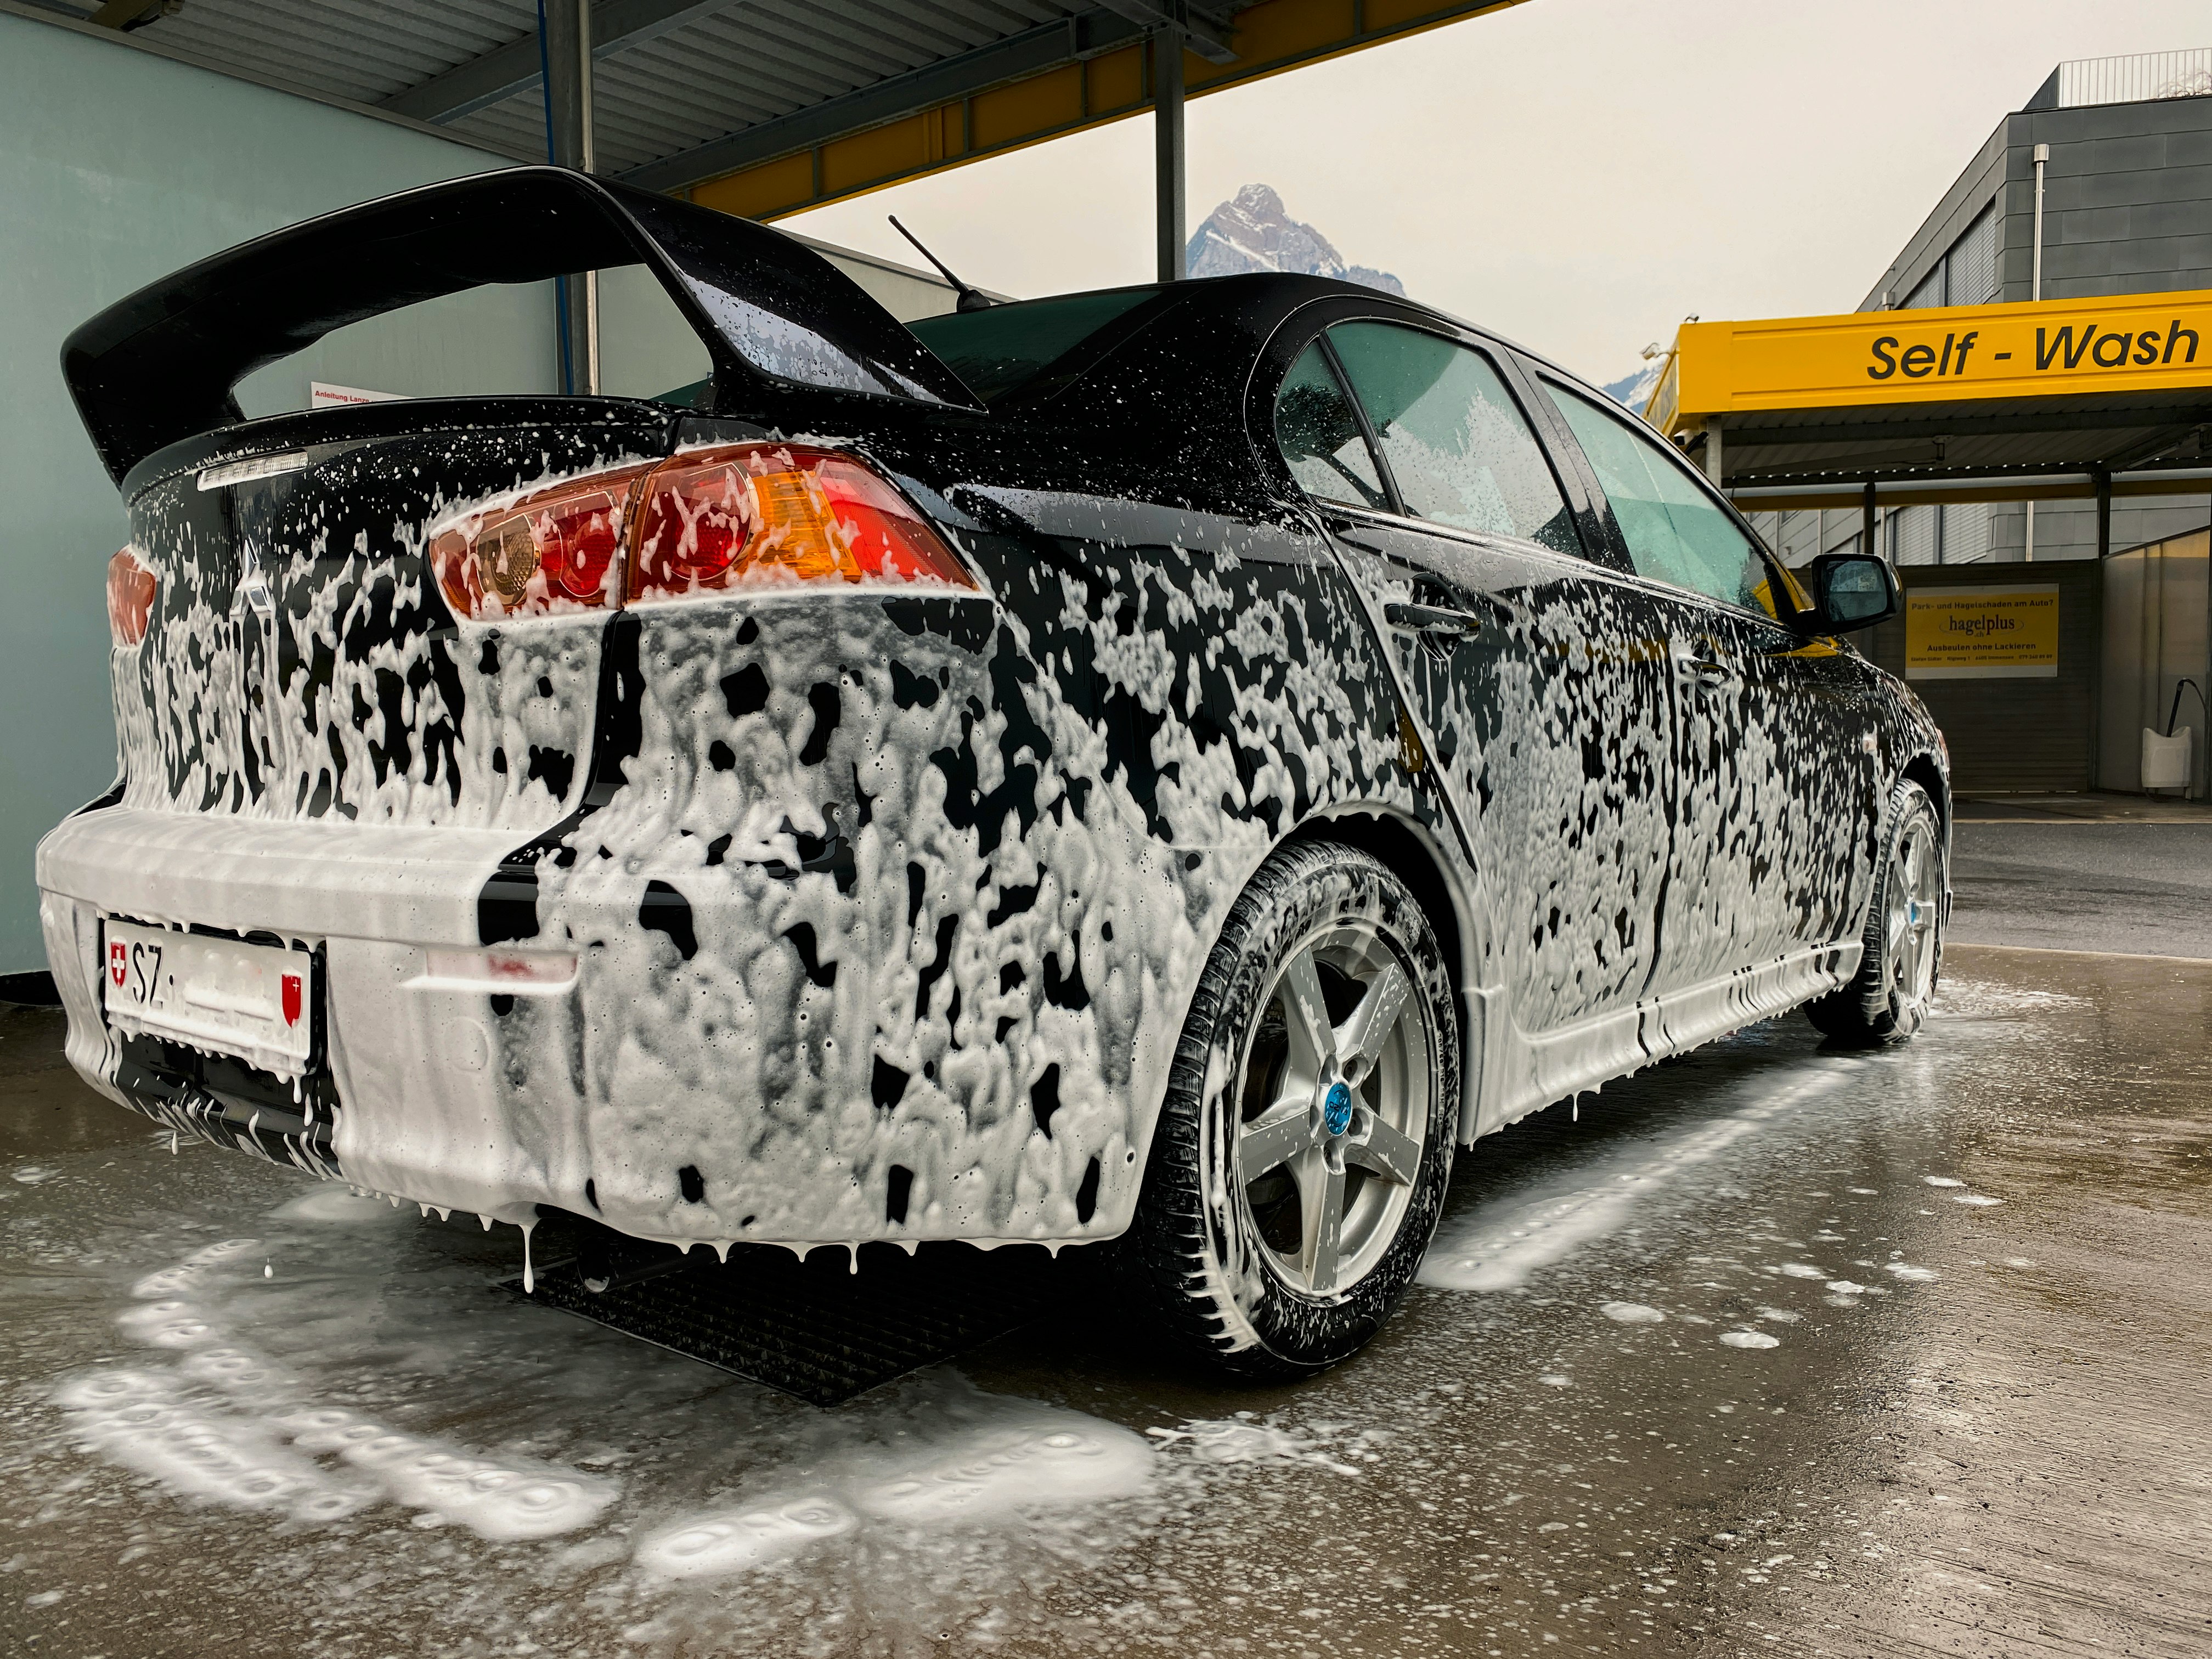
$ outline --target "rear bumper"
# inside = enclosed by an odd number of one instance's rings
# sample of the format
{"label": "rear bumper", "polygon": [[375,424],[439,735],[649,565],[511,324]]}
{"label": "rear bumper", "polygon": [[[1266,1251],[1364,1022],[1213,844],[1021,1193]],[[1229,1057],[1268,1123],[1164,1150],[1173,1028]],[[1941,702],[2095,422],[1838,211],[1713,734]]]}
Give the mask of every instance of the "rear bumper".
{"label": "rear bumper", "polygon": [[[258,821],[113,808],[71,817],[40,845],[39,874],[47,953],[69,1016],[69,1057],[94,1087],[173,1128],[412,1201],[521,1223],[549,1204],[642,1237],[672,1242],[1081,1241],[1125,1228],[1143,1149],[1132,1132],[1133,1091],[1083,1085],[1084,1024],[1050,1004],[1002,1007],[996,963],[946,961],[937,1001],[955,984],[982,1025],[1024,1024],[1028,1054],[1007,1043],[992,1056],[1005,1079],[966,1079],[963,1102],[947,1100],[933,1065],[893,1069],[880,1056],[880,1010],[913,1001],[917,967],[908,947],[860,951],[872,915],[900,936],[908,897],[904,866],[860,854],[861,870],[799,873],[776,864],[718,867],[719,884],[694,881],[683,915],[702,947],[686,956],[638,905],[638,882],[568,883],[544,935],[486,950],[479,902],[515,846],[514,832]],[[320,951],[324,965],[326,1071],[301,1090],[239,1065],[115,1031],[100,1010],[102,914],[244,933],[271,932]],[[1038,1133],[1021,1066],[1048,1049],[1069,1060],[1051,1133]],[[555,964],[541,983],[492,978],[501,956]],[[835,972],[793,946],[794,924],[810,916]],[[1121,1178],[1088,1177],[1096,1200],[1077,1213],[1088,1165]],[[995,1115],[975,1109],[995,1095],[1011,1109]]]}

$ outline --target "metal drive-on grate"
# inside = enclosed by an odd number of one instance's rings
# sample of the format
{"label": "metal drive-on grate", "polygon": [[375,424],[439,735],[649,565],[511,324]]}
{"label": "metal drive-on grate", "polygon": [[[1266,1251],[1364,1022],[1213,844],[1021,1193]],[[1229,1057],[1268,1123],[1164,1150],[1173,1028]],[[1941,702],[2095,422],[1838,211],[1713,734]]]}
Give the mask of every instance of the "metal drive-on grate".
{"label": "metal drive-on grate", "polygon": [[[953,1357],[1039,1316],[1060,1276],[1042,1249],[1019,1246],[988,1252],[961,1245],[923,1245],[914,1257],[892,1246],[863,1246],[855,1273],[845,1250],[817,1249],[805,1262],[779,1247],[737,1245],[725,1264],[700,1251],[687,1260],[665,1247],[642,1245],[593,1230],[577,1257],[536,1273],[533,1299],[788,1393],[817,1406],[830,1406],[923,1366]],[[521,1280],[502,1281],[520,1293]]]}

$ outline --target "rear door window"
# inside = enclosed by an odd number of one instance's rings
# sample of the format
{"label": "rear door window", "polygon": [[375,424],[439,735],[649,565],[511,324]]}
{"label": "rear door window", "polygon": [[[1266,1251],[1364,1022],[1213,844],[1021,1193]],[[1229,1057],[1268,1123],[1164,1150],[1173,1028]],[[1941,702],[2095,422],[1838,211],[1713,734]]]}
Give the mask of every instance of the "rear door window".
{"label": "rear door window", "polygon": [[1279,392],[1274,417],[1279,449],[1299,485],[1316,498],[1377,509],[1388,509],[1391,504],[1358,416],[1318,340],[1299,356]]}
{"label": "rear door window", "polygon": [[1518,538],[1576,556],[1583,554],[1566,502],[1540,445],[1495,367],[1477,349],[1415,328],[1376,321],[1336,325],[1328,336],[1378,439],[1383,459],[1407,513],[1462,529]]}
{"label": "rear door window", "polygon": [[1543,387],[1571,428],[1609,501],[1634,568],[1639,574],[1773,617],[1779,615],[1768,565],[1757,545],[1705,492],[1681,460],[1659,440],[1581,395],[1547,380]]}

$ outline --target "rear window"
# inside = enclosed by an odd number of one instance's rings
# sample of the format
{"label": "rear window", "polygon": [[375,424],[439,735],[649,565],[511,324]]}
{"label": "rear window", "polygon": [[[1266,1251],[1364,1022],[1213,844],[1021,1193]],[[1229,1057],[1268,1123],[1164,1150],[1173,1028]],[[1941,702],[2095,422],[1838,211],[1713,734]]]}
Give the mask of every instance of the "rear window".
{"label": "rear window", "polygon": [[1160,293],[1158,287],[1146,286],[1000,304],[981,311],[950,313],[909,322],[908,329],[986,403],[1033,380],[1100,330]]}

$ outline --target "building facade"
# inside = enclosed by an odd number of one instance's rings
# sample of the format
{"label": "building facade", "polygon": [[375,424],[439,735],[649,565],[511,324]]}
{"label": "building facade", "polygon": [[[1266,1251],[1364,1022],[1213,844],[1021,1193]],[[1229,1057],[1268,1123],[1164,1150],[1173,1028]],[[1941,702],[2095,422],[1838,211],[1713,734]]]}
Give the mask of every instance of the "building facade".
{"label": "building facade", "polygon": [[[2006,116],[1866,295],[1860,311],[1967,305],[2212,289],[2212,47],[2060,64],[2022,109]],[[1902,507],[1882,513],[1879,550],[1902,566],[2094,558],[2097,550],[2096,511],[2093,502],[2039,503],[2032,515],[2022,503]],[[1750,514],[1753,523],[1790,565],[1857,545],[1863,521],[1856,507]],[[2212,501],[2172,497],[2112,504],[2111,546],[2130,548],[2200,528],[2212,514]],[[2037,147],[2048,146],[2042,179],[2040,293],[2036,290]]]}

